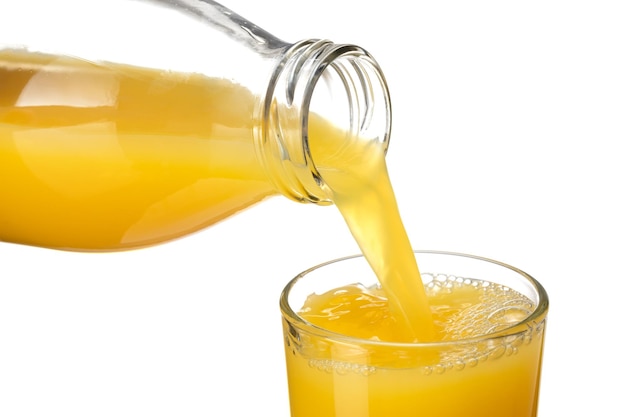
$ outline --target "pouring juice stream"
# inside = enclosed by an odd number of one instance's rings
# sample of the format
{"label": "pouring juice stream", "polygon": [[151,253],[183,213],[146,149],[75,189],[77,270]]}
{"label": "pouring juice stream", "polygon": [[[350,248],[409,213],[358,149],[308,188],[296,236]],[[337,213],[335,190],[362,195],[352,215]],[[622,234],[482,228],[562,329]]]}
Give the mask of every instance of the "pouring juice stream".
{"label": "pouring juice stream", "polygon": [[[256,159],[253,120],[255,98],[247,89],[226,80],[194,74],[162,71],[117,64],[98,63],[62,56],[35,54],[20,50],[0,50],[0,199],[0,240],[47,247],[77,250],[117,250],[151,245],[202,229],[276,193]],[[309,146],[334,202],[388,294],[390,307],[405,333],[401,338],[408,340],[428,340],[432,338],[432,324],[428,304],[408,238],[402,224],[385,165],[385,151],[381,143],[337,140],[346,134],[313,114],[309,120]]]}

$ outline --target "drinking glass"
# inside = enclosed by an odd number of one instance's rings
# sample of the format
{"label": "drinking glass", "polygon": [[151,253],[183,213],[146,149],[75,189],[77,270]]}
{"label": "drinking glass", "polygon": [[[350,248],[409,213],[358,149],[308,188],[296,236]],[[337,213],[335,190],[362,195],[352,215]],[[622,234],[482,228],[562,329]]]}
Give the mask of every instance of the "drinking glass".
{"label": "drinking glass", "polygon": [[300,310],[310,294],[321,294],[340,287],[357,283],[367,288],[378,285],[378,281],[363,256],[346,257],[319,265],[302,272],[289,282],[281,295],[280,306],[282,314],[291,417],[401,417],[406,416],[445,417],[534,417],[537,413],[545,327],[548,308],[548,296],[543,286],[526,272],[504,263],[472,255],[432,251],[414,251],[427,292],[453,291],[459,287],[471,287],[481,295],[481,305],[465,308],[443,325],[449,327],[445,340],[433,342],[399,343],[360,338],[334,332],[309,322],[300,315]]}

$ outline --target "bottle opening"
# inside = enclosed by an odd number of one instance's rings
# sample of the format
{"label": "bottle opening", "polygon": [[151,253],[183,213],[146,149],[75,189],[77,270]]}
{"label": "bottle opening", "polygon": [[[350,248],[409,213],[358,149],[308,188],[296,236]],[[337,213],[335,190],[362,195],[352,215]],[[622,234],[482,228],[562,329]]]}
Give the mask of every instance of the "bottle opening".
{"label": "bottle opening", "polygon": [[367,166],[361,159],[368,158],[367,148],[373,146],[382,147],[385,153],[389,142],[391,123],[391,105],[386,81],[376,61],[362,48],[352,45],[339,45],[326,41],[308,41],[294,44],[277,68],[265,99],[262,118],[265,122],[262,129],[260,150],[268,172],[278,190],[296,201],[332,204],[332,188],[327,181],[328,177],[352,165],[362,168]]}

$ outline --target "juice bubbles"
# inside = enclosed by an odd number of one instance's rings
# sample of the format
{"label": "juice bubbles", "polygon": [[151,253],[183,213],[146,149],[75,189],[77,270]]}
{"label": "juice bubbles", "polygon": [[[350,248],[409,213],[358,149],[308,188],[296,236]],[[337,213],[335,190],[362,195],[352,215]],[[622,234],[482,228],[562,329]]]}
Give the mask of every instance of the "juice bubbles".
{"label": "juice bubbles", "polygon": [[479,258],[449,253],[417,252],[416,257],[421,270],[433,318],[435,339],[424,343],[407,342],[389,311],[386,294],[372,275],[362,257],[348,258],[319,266],[302,273],[288,285],[281,298],[292,417],[398,417],[422,415],[432,417],[536,417],[540,377],[547,297],[541,285],[525,273],[503,264]]}

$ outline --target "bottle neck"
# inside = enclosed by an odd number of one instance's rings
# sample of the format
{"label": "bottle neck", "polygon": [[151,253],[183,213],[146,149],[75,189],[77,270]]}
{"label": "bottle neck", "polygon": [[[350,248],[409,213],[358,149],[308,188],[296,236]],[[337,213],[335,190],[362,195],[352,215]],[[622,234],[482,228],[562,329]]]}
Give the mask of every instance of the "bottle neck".
{"label": "bottle neck", "polygon": [[305,40],[292,45],[284,53],[273,74],[261,108],[261,124],[257,132],[257,150],[270,178],[279,192],[296,201],[323,204],[332,204],[332,194],[319,168],[324,162],[314,158],[309,145],[309,127],[313,118],[320,118],[332,126],[335,131],[343,133],[335,139],[344,142],[340,146],[349,146],[353,143],[365,141],[381,143],[386,151],[389,142],[391,126],[391,103],[385,78],[377,63],[370,54],[358,46],[337,44],[324,40]]}

